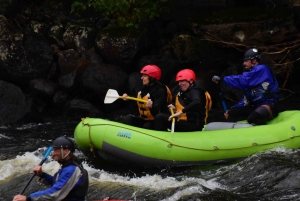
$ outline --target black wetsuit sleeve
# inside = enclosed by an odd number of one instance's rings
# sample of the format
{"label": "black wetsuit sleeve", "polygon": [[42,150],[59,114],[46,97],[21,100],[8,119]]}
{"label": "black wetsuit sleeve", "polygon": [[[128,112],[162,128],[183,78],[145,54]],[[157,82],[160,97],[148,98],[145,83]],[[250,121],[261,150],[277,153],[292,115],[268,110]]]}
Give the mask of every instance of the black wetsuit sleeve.
{"label": "black wetsuit sleeve", "polygon": [[161,110],[162,112],[163,107],[166,107],[167,97],[167,93],[165,87],[166,86],[160,86],[152,95],[154,96],[152,108],[150,110],[151,114],[154,116],[160,112]]}
{"label": "black wetsuit sleeve", "polygon": [[186,113],[193,110],[200,105],[201,105],[200,91],[196,89],[192,90],[190,90],[187,95],[189,97],[187,97],[190,101],[190,103],[181,111],[184,113]]}

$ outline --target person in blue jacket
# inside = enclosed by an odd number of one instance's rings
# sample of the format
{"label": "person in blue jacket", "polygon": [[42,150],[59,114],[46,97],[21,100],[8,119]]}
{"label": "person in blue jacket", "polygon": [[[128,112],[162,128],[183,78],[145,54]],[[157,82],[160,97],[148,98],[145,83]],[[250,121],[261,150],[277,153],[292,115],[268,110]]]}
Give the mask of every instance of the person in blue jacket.
{"label": "person in blue jacket", "polygon": [[88,191],[89,181],[88,177],[88,173],[83,167],[76,159],[73,153],[75,149],[73,142],[67,137],[63,136],[56,139],[53,143],[53,147],[52,158],[56,161],[61,165],[61,169],[53,176],[50,175],[42,171],[42,166],[36,166],[33,171],[35,171],[37,176],[46,183],[51,184],[50,188],[33,193],[28,196],[20,195],[16,195],[12,201],[44,201],[48,200],[71,201],[84,201]]}
{"label": "person in blue jacket", "polygon": [[278,85],[277,81],[270,68],[266,65],[260,63],[261,59],[261,55],[256,48],[252,48],[245,52],[243,66],[245,67],[245,71],[240,75],[224,76],[226,77],[213,76],[212,81],[217,82],[222,81],[230,87],[240,89],[244,91],[244,98],[239,102],[232,107],[224,114],[228,122],[236,122],[239,117],[247,118],[248,123],[255,125],[267,125],[266,121],[270,120],[278,115],[278,104],[279,100],[278,91]]}

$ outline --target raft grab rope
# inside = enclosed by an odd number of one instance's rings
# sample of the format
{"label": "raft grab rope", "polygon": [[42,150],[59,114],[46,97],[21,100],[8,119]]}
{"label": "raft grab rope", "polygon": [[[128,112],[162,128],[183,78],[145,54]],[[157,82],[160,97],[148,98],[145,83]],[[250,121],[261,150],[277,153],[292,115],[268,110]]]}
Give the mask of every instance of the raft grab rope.
{"label": "raft grab rope", "polygon": [[89,128],[89,141],[90,151],[92,152],[94,157],[96,157],[95,154],[94,149],[91,138],[91,125],[88,123],[84,123],[84,120],[90,118],[88,117],[84,118],[81,119],[83,125],[87,125]]}
{"label": "raft grab rope", "polygon": [[[285,139],[267,143],[262,143],[260,144],[256,142],[252,142],[251,145],[247,146],[232,148],[220,148],[219,146],[215,145],[210,149],[206,149],[200,148],[190,147],[177,144],[165,139],[161,138],[157,136],[154,136],[150,134],[139,131],[140,130],[130,129],[133,131],[140,132],[138,133],[142,134],[164,141],[168,143],[167,147],[170,148],[171,148],[174,146],[188,149],[204,151],[208,151],[227,150],[235,150],[249,148],[255,146],[261,146],[274,144],[290,140],[294,138],[296,138],[300,137],[300,135],[297,135],[291,136]],[[89,137],[90,149],[93,153],[94,155],[94,151],[91,139],[90,132],[91,126],[101,126],[105,125],[114,126],[116,125],[112,125],[108,123],[104,123],[94,124],[84,123],[82,119],[82,122],[83,124],[88,126],[89,128]],[[128,129],[128,128],[120,126],[115,126],[120,128]],[[295,131],[296,130],[293,125],[292,127],[295,129],[291,129]]]}

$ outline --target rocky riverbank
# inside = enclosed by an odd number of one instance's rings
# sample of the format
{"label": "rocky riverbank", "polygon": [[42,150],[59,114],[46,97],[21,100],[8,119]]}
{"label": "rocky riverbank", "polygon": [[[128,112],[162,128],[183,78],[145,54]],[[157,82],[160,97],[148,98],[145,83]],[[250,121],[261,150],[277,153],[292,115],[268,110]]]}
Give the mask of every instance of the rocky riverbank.
{"label": "rocky riverbank", "polygon": [[[283,99],[292,93],[298,93],[297,76],[299,72],[299,55],[300,39],[298,29],[299,15],[295,14],[298,8],[289,3],[277,4],[274,0],[272,5],[262,7],[258,2],[250,6],[245,0],[244,4],[235,1],[215,1],[209,3],[205,1],[174,1],[173,9],[170,13],[166,13],[154,20],[141,23],[139,29],[120,28],[114,25],[110,19],[102,18],[90,13],[83,16],[78,16],[70,11],[70,6],[67,2],[45,1],[41,2],[29,1],[12,1],[8,2],[2,0],[0,8],[0,97],[0,109],[1,113],[0,124],[11,124],[23,122],[36,122],[43,121],[43,116],[92,117],[115,118],[121,115],[133,112],[135,102],[117,100],[112,104],[104,104],[103,100],[108,89],[116,89],[120,95],[125,92],[135,97],[141,86],[139,70],[146,64],[152,63],[162,67],[162,83],[168,85],[175,94],[177,88],[174,79],[175,74],[182,68],[191,68],[196,72],[198,81],[210,92],[213,98],[213,106],[218,107],[218,99],[219,87],[210,81],[213,74],[225,75],[241,73],[242,54],[246,49],[255,46],[262,51],[263,61],[270,65],[274,71],[280,83]],[[229,99],[236,100],[240,96],[238,91],[233,91],[222,86],[223,90]]]}

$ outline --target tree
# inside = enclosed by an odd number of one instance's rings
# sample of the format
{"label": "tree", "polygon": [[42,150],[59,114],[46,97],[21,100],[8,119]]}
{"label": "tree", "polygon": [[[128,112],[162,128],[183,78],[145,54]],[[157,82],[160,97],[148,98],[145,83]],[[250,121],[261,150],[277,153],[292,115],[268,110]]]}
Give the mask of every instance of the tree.
{"label": "tree", "polygon": [[111,21],[116,23],[119,27],[131,27],[138,28],[139,24],[144,21],[151,20],[158,16],[162,13],[167,12],[168,8],[167,4],[170,0],[75,0],[72,5],[72,12],[80,13],[88,9],[88,8],[92,8],[96,13],[100,14],[105,17],[108,17]]}

